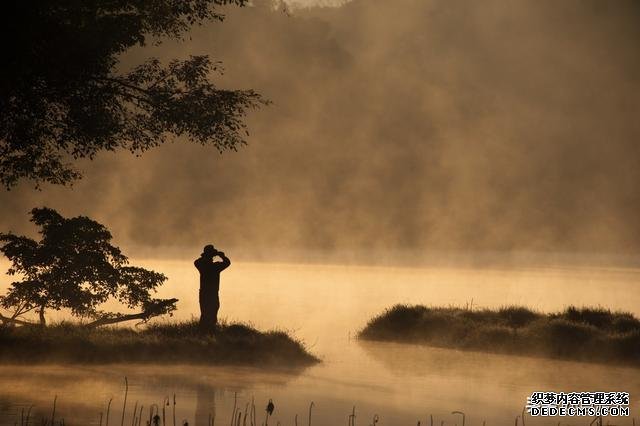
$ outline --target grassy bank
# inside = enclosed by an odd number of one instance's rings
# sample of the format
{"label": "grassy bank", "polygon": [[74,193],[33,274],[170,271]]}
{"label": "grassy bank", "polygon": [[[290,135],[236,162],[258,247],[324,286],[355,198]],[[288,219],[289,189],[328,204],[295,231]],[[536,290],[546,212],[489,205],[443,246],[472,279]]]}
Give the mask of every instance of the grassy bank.
{"label": "grassy bank", "polygon": [[214,337],[201,333],[196,322],[183,322],[151,325],[139,330],[124,328],[104,327],[92,329],[75,324],[61,323],[44,328],[36,326],[8,327],[0,328],[0,362],[22,363],[45,362],[96,363],[144,362],[163,363],[232,364],[251,364],[273,367],[308,366],[318,361],[301,343],[282,331],[261,332],[244,324],[222,324]]}
{"label": "grassy bank", "polygon": [[361,339],[418,343],[441,347],[514,354],[541,356],[566,359],[603,362],[615,362],[640,366],[640,321],[631,314],[611,311],[599,308],[580,308],[570,307],[561,312],[548,314],[533,311],[523,307],[506,307],[496,310],[396,305],[371,320],[359,334]]}

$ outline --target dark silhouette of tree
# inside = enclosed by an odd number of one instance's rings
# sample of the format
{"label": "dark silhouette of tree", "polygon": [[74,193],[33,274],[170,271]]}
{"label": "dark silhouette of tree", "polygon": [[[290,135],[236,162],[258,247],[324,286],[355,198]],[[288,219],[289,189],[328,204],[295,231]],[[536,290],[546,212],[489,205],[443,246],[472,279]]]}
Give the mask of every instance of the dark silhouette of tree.
{"label": "dark silhouette of tree", "polygon": [[[41,325],[45,325],[45,310],[69,309],[74,316],[97,319],[90,325],[100,325],[132,319],[145,319],[152,316],[171,312],[175,307],[176,299],[153,299],[150,294],[168,279],[163,274],[138,267],[128,265],[128,259],[119,249],[111,244],[112,235],[103,225],[84,216],[65,218],[51,208],[34,208],[31,212],[31,221],[40,227],[40,241],[12,234],[0,234],[0,250],[13,264],[7,273],[20,276],[22,280],[13,282],[5,295],[0,297],[0,306],[15,310],[11,317],[1,317],[5,321],[25,323],[11,320],[32,311],[38,312]],[[120,315],[98,311],[99,306],[111,298],[118,300],[129,308],[143,308],[142,314]]]}
{"label": "dark silhouette of tree", "polygon": [[72,163],[79,158],[93,158],[99,151],[122,149],[138,154],[164,143],[168,137],[184,136],[188,140],[215,147],[220,151],[237,148],[245,143],[246,129],[243,121],[246,111],[266,102],[253,90],[222,90],[212,83],[211,74],[220,71],[220,64],[203,55],[164,64],[154,57],[127,72],[117,72],[118,57],[132,47],[168,38],[179,39],[194,25],[224,18],[217,7],[226,4],[245,5],[247,0],[63,0],[56,1],[22,0],[3,5],[2,66],[0,70],[0,182],[9,189],[24,177],[39,183],[67,184],[82,176]]}

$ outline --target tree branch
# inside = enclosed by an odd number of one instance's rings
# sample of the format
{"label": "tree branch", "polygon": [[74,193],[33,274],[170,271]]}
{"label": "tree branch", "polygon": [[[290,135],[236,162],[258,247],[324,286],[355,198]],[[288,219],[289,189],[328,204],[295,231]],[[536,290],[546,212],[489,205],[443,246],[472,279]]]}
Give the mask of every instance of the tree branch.
{"label": "tree branch", "polygon": [[175,298],[162,301],[142,312],[134,314],[119,315],[114,317],[105,317],[86,324],[86,327],[92,328],[124,322],[134,320],[139,320],[146,321],[153,317],[166,313],[166,309],[177,302],[179,301]]}
{"label": "tree branch", "polygon": [[140,92],[146,95],[150,95],[150,91],[147,89],[131,84],[127,83],[127,82],[117,78],[105,77],[93,77],[92,80],[96,81],[100,81],[114,83],[126,88]]}
{"label": "tree branch", "polygon": [[5,315],[0,314],[0,321],[7,323],[19,325],[24,325],[31,326],[38,325],[38,324],[9,317],[3,316]]}

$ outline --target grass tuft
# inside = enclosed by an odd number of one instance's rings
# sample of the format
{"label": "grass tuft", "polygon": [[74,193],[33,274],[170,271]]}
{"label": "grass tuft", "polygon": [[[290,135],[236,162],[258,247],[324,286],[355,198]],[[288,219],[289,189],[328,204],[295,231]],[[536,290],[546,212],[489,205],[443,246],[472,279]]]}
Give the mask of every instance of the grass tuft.
{"label": "grass tuft", "polygon": [[451,307],[429,307],[418,305],[396,305],[370,320],[359,334],[361,339],[419,343],[435,346],[503,353],[519,354],[598,362],[616,362],[632,365],[640,365],[640,321],[629,313],[612,311],[602,308],[583,308],[569,307],[561,312],[545,314],[518,306],[509,306],[494,310],[485,309],[473,310]]}
{"label": "grass tuft", "polygon": [[221,324],[215,335],[203,334],[195,321],[152,324],[140,330],[116,327],[89,328],[73,323],[63,322],[46,327],[32,326],[10,327],[0,327],[0,361],[16,363],[49,362],[94,363],[148,362],[161,363],[233,364],[246,364],[273,367],[305,366],[318,362],[317,358],[308,352],[302,343],[283,332],[275,331],[262,332],[244,324]]}

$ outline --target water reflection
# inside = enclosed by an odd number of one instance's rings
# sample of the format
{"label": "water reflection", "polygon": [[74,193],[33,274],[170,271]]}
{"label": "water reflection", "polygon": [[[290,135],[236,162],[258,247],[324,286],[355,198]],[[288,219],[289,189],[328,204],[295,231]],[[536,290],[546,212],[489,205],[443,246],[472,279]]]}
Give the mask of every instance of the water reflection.
{"label": "water reflection", "polygon": [[262,387],[273,388],[283,388],[302,371],[296,370],[275,372],[249,368],[203,367],[177,365],[172,367],[140,365],[72,366],[45,365],[33,367],[0,366],[0,380],[2,387],[0,394],[0,424],[12,425],[17,421],[19,425],[22,411],[33,405],[31,419],[36,419],[39,425],[42,418],[50,418],[54,400],[57,396],[56,407],[57,417],[64,418],[66,423],[85,424],[99,424],[100,416],[105,420],[108,412],[113,425],[113,419],[121,420],[125,393],[124,377],[127,376],[128,386],[126,418],[132,421],[134,408],[143,409],[142,418],[148,420],[151,410],[157,411],[167,419],[167,424],[173,423],[174,395],[176,399],[175,410],[177,423],[184,419],[194,424],[208,425],[209,416],[227,419],[231,413],[234,396],[246,401],[252,390]]}
{"label": "water reflection", "polygon": [[[396,391],[402,393],[404,389],[410,389],[424,397],[425,406],[431,406],[436,412],[438,407],[458,405],[458,409],[493,422],[504,422],[507,414],[517,415],[529,395],[534,391],[570,392],[575,391],[624,391],[636,396],[640,395],[640,370],[628,367],[518,356],[463,351],[404,344],[372,342],[359,342],[360,347],[395,379]],[[545,424],[545,419],[530,419],[527,424]],[[632,411],[638,412],[640,401],[632,399]],[[428,391],[437,389],[437,397]]]}
{"label": "water reflection", "polygon": [[198,385],[196,389],[196,405],[194,422],[195,426],[210,426],[216,415],[215,403],[216,391],[215,387],[204,385]]}

